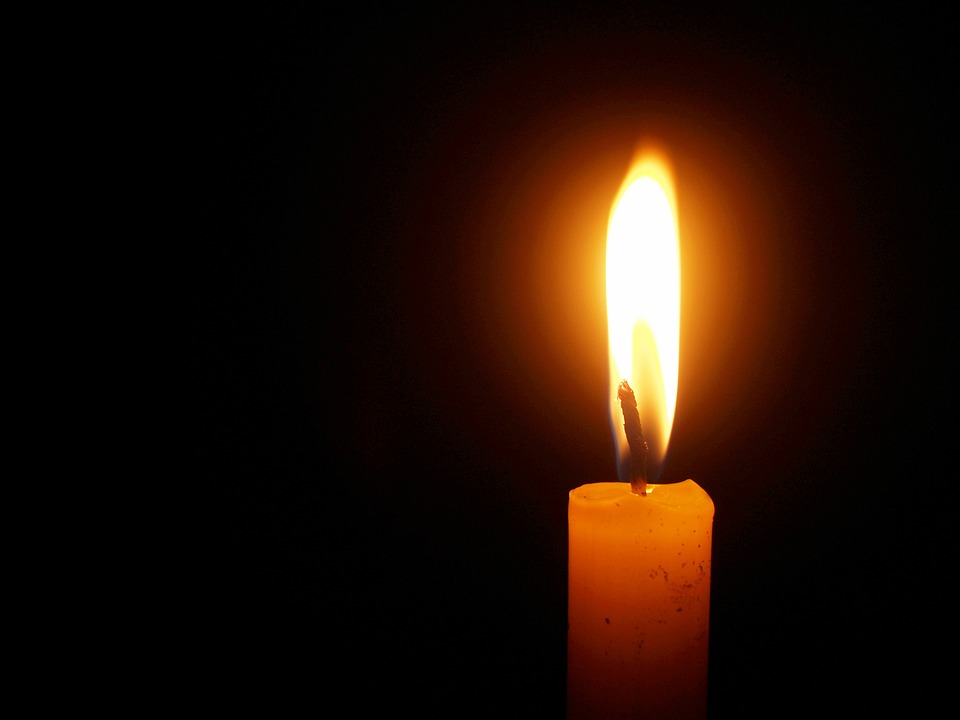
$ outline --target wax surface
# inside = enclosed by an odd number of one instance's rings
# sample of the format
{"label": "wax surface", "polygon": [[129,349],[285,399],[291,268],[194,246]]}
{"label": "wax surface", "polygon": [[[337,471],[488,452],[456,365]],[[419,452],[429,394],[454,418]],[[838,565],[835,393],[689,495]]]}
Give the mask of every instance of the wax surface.
{"label": "wax surface", "polygon": [[690,479],[676,484],[649,485],[646,497],[632,494],[629,483],[601,483],[582,485],[569,493],[568,662],[567,691],[568,719],[642,718],[705,719],[707,710],[707,680],[712,526],[715,506],[706,492]]}

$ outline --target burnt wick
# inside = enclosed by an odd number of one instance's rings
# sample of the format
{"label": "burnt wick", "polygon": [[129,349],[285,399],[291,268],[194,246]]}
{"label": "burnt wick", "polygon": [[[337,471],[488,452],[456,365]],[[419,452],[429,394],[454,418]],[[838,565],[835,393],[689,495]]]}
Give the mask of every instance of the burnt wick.
{"label": "burnt wick", "polygon": [[629,478],[632,490],[635,494],[646,495],[647,479],[647,467],[648,445],[644,439],[636,399],[634,392],[626,380],[622,380],[618,387],[618,397],[620,401],[624,424],[624,429],[630,452]]}

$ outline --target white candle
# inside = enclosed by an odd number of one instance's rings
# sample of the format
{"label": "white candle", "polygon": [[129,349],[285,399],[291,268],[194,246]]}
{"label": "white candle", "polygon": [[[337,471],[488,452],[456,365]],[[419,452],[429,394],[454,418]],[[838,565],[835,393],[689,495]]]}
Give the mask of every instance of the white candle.
{"label": "white candle", "polygon": [[569,719],[643,718],[680,720],[706,717],[712,521],[715,507],[706,492],[690,479],[676,484],[647,485],[647,495],[635,495],[627,482],[586,483],[569,493],[568,715]]}
{"label": "white candle", "polygon": [[[607,243],[607,306],[610,347],[610,411],[622,481],[585,484],[570,492],[568,510],[569,545],[567,706],[569,720],[620,718],[703,720],[706,716],[713,501],[692,479],[677,484],[657,484],[672,425],[676,401],[679,358],[679,233],[671,178],[663,160],[646,156],[637,163],[627,177],[612,210]],[[617,389],[624,380],[627,390],[635,389],[640,422],[634,419],[629,438]],[[654,471],[648,485],[648,464]]]}

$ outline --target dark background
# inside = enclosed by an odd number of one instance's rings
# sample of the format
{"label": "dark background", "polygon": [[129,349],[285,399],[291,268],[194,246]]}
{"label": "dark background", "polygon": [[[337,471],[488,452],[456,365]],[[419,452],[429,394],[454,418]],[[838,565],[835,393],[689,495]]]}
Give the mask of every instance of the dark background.
{"label": "dark background", "polygon": [[187,455],[172,478],[189,522],[170,526],[169,546],[180,549],[160,636],[177,650],[160,672],[168,699],[189,691],[200,706],[273,709],[294,701],[319,714],[345,702],[346,714],[403,712],[418,717],[562,717],[564,712],[567,492],[581,484],[616,477],[607,417],[603,248],[609,207],[641,139],[659,141],[673,163],[680,214],[683,287],[680,394],[664,482],[694,478],[715,500],[710,696],[711,718],[778,717],[786,710],[923,710],[943,686],[953,648],[954,524],[945,517],[954,497],[951,347],[955,315],[948,252],[956,237],[952,40],[946,19],[919,6],[889,11],[852,5],[652,9],[640,3],[565,3],[540,12],[467,2],[425,11],[360,3],[335,11],[234,10],[190,16],[169,43],[175,123],[185,134],[177,204],[191,211],[174,243],[183,257],[174,289],[188,300],[177,423]]}

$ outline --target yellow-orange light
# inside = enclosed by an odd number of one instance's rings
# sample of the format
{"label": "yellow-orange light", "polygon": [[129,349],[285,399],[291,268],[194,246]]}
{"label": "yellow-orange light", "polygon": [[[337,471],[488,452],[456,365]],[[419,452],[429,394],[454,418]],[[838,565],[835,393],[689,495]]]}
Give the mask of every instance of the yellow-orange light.
{"label": "yellow-orange light", "polygon": [[672,180],[666,163],[655,155],[641,156],[628,174],[613,205],[608,226],[606,258],[606,287],[610,367],[609,408],[621,479],[627,480],[626,469],[629,465],[629,449],[623,427],[623,417],[617,394],[618,383],[627,379],[635,393],[645,440],[649,446],[648,475],[650,482],[657,482],[665,459],[676,406],[679,360],[680,266],[677,215]]}

